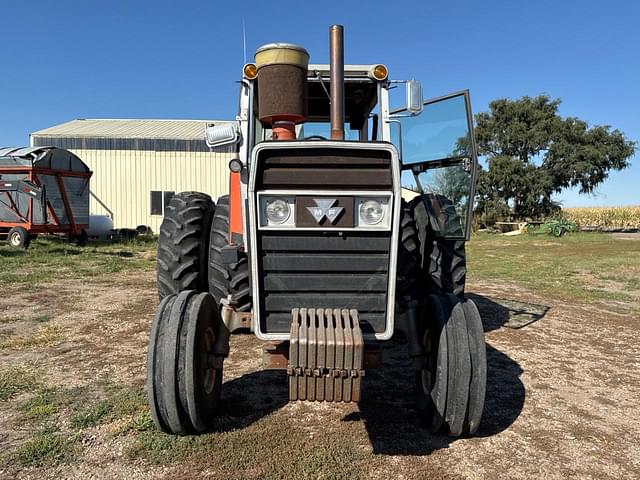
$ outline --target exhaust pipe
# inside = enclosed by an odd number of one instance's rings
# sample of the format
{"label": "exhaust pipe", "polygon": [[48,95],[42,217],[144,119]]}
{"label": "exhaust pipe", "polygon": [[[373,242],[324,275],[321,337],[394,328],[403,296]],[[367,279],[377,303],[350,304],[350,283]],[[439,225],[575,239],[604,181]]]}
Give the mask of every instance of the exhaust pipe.
{"label": "exhaust pipe", "polygon": [[344,127],[345,117],[344,94],[344,29],[342,25],[334,25],[329,28],[330,34],[330,104],[331,140],[344,140]]}

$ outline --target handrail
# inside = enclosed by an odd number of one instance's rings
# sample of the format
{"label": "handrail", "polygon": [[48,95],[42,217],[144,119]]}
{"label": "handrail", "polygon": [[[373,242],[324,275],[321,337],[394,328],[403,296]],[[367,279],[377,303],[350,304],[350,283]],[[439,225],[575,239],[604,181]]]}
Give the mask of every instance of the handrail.
{"label": "handrail", "polygon": [[109,208],[100,198],[96,196],[94,192],[91,190],[89,190],[89,194],[97,201],[100,206],[106,210],[108,214],[112,221],[114,221],[114,212],[111,210]]}

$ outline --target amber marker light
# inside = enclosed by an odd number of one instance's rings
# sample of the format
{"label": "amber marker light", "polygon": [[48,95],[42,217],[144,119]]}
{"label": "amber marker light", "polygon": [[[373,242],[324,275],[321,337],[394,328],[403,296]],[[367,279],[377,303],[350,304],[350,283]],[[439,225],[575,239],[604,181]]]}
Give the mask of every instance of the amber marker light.
{"label": "amber marker light", "polygon": [[379,64],[380,65],[376,65],[370,70],[369,75],[374,79],[380,81],[387,79],[388,75],[388,71],[386,67],[386,66]]}
{"label": "amber marker light", "polygon": [[244,65],[243,70],[243,75],[248,79],[252,80],[256,78],[257,74],[257,68],[255,64],[251,63],[248,63]]}

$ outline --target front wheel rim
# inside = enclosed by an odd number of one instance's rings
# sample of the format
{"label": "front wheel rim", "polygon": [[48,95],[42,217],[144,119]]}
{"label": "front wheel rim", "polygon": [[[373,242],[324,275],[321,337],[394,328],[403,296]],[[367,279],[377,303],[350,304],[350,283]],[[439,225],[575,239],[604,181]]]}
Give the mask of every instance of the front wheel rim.
{"label": "front wheel rim", "polygon": [[[435,378],[435,368],[438,368],[433,362],[433,345],[432,332],[427,328],[423,335],[423,345],[425,349],[425,352],[428,358],[428,368],[422,369],[421,372],[421,383],[423,394],[430,398]],[[435,359],[436,363],[437,359]]]}
{"label": "front wheel rim", "polygon": [[[217,382],[218,371],[214,368],[207,366],[204,372],[203,383],[203,387],[207,395],[211,394],[215,387]],[[213,330],[210,328],[208,328],[205,334],[205,342],[206,350],[208,353],[213,351],[213,349],[215,342],[215,336]]]}

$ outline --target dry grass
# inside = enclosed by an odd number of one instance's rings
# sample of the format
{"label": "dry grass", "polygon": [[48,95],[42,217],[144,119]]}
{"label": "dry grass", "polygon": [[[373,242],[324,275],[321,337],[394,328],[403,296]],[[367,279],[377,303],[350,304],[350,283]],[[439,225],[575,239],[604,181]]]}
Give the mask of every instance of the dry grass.
{"label": "dry grass", "polygon": [[53,346],[63,340],[63,328],[59,325],[47,325],[28,335],[15,335],[10,337],[0,344],[0,350],[10,349],[17,350],[23,350],[32,348]]}

